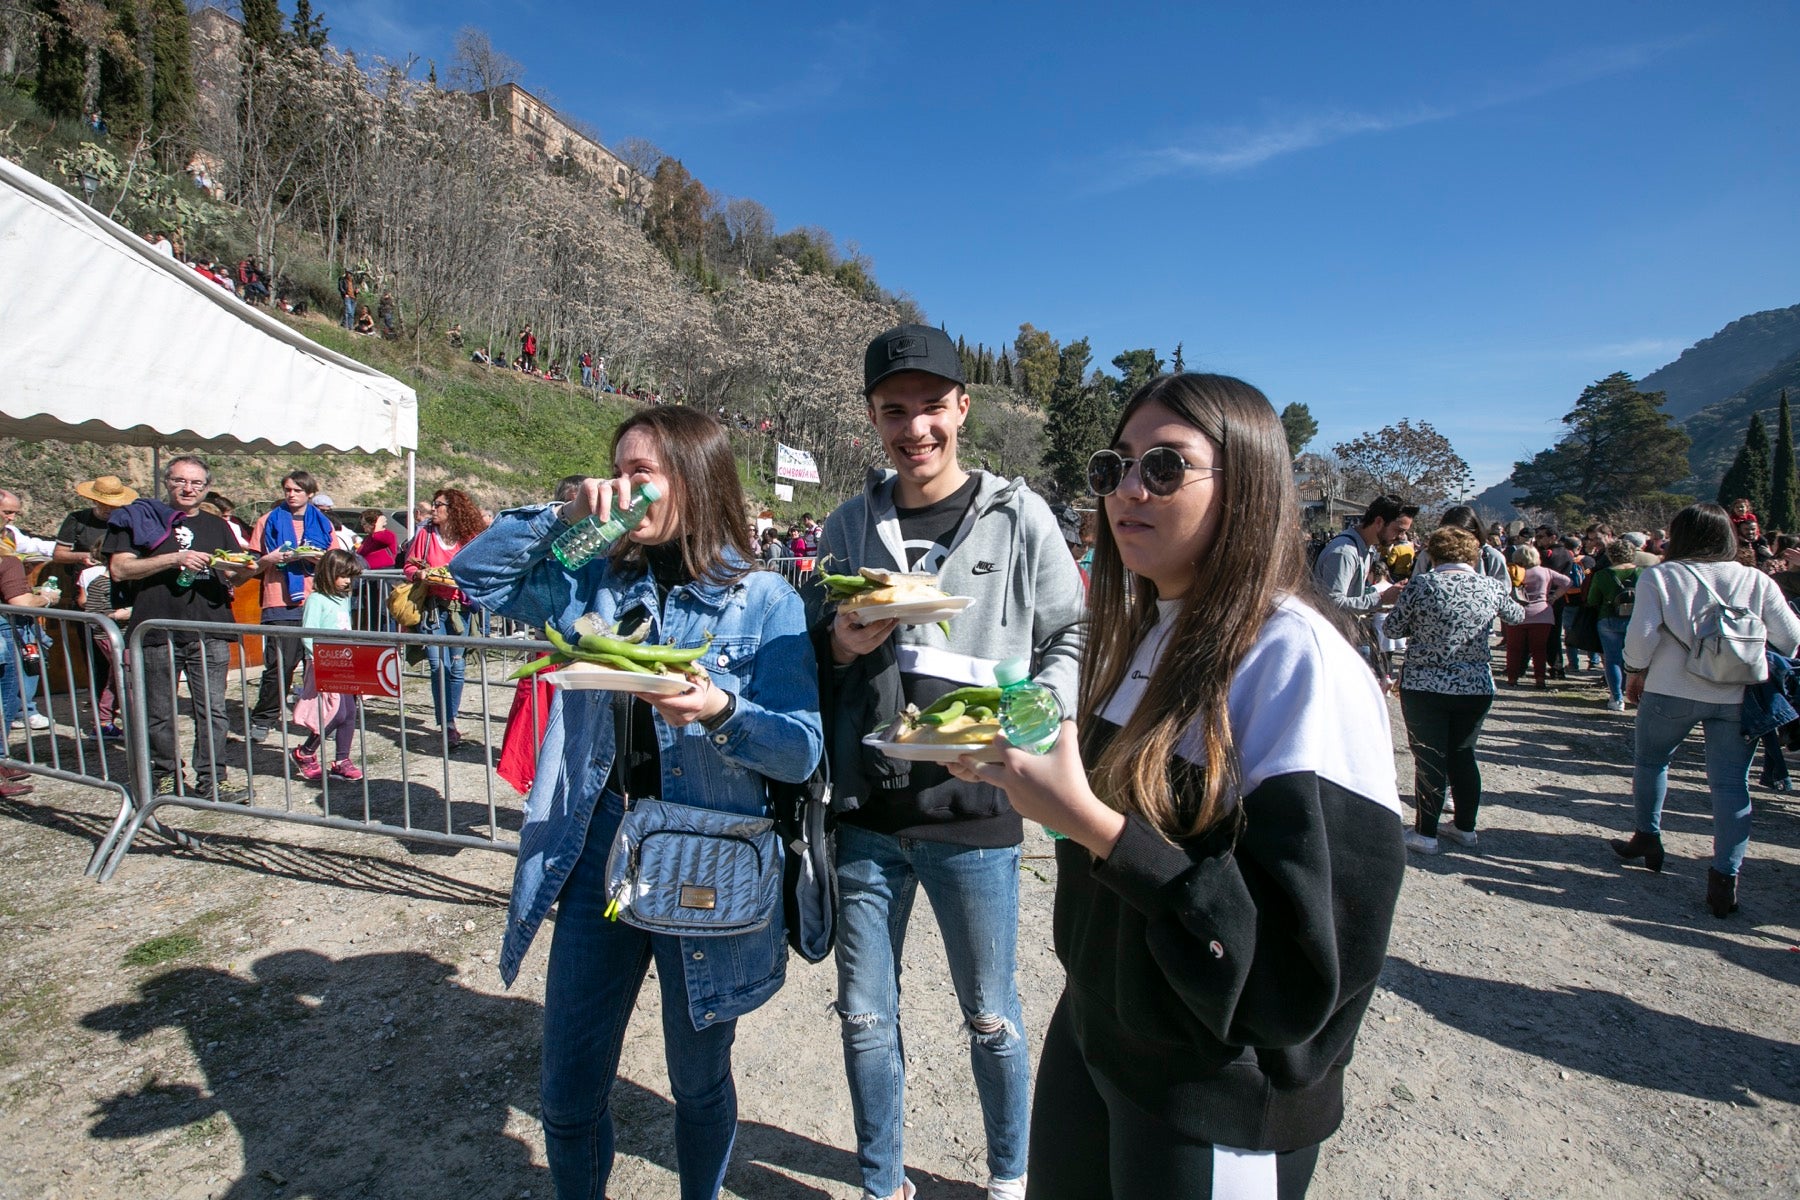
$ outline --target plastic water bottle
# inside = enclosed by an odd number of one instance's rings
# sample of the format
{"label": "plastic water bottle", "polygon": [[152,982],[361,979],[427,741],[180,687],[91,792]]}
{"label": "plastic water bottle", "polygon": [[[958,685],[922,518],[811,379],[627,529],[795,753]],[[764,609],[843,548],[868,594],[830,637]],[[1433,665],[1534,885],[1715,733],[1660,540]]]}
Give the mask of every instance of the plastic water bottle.
{"label": "plastic water bottle", "polygon": [[[1063,716],[1059,701],[1049,689],[1029,678],[1029,661],[1019,658],[1002,662],[995,667],[996,682],[1001,686],[998,717],[1002,733],[1011,744],[1034,754],[1045,754],[1057,741]],[[1044,832],[1053,839],[1062,840],[1066,836],[1044,825]]]}
{"label": "plastic water bottle", "polygon": [[185,589],[191,587],[197,577],[195,572],[183,566],[178,572],[173,585],[179,589]]}
{"label": "plastic water bottle", "polygon": [[1030,678],[1028,660],[1019,658],[1005,661],[995,667],[995,678],[1001,689],[998,718],[1002,733],[1011,744],[1034,754],[1046,754],[1057,741],[1063,716],[1060,703],[1050,689]]}
{"label": "plastic water bottle", "polygon": [[662,493],[653,483],[643,483],[637,490],[636,498],[628,509],[614,513],[602,522],[593,513],[563,533],[552,545],[552,553],[567,570],[578,570],[596,557],[606,552],[622,537],[643,522],[650,504],[662,498]]}

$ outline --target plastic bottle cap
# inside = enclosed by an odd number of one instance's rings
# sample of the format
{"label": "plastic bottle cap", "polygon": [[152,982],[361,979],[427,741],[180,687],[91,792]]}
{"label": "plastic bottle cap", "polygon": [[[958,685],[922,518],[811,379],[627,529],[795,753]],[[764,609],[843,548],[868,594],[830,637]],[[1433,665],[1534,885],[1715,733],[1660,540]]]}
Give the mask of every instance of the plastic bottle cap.
{"label": "plastic bottle cap", "polygon": [[1022,658],[1014,658],[998,663],[994,669],[996,682],[1002,687],[1008,687],[1028,678],[1030,674],[1029,660]]}
{"label": "plastic bottle cap", "polygon": [[638,486],[638,493],[650,502],[656,502],[662,498],[662,494],[655,484],[650,482],[646,482]]}

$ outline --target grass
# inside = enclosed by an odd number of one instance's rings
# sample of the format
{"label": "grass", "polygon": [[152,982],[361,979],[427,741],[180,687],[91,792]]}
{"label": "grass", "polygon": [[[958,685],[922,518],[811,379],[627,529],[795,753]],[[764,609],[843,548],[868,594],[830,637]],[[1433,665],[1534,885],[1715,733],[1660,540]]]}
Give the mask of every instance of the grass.
{"label": "grass", "polygon": [[201,949],[201,941],[196,935],[186,932],[178,932],[149,939],[134,946],[123,955],[122,964],[129,967],[145,967],[158,965],[198,954]]}

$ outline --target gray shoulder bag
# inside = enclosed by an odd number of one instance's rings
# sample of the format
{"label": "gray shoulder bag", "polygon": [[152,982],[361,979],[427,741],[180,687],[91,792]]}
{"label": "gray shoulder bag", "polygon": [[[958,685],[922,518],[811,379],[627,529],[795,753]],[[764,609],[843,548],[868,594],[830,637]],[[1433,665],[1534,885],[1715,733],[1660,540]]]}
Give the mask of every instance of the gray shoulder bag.
{"label": "gray shoulder bag", "polygon": [[[607,916],[650,932],[690,937],[735,935],[763,930],[781,908],[783,878],[780,847],[772,818],[730,813],[650,798],[635,801],[626,794],[624,818],[612,842],[606,868]],[[628,760],[630,719],[628,714],[619,755]]]}

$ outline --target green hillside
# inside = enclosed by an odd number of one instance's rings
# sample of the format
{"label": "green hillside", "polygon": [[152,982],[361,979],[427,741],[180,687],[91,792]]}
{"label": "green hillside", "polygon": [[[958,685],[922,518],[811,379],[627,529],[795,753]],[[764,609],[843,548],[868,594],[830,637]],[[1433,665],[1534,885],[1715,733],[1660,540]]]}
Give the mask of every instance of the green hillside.
{"label": "green hillside", "polygon": [[1695,475],[1681,487],[1706,499],[1716,494],[1720,481],[1743,442],[1747,425],[1753,413],[1761,413],[1767,428],[1772,431],[1776,428],[1777,409],[1781,392],[1786,388],[1792,401],[1800,398],[1800,353],[1796,353],[1756,380],[1738,394],[1710,405],[1689,417],[1683,424],[1693,439],[1688,459]]}
{"label": "green hillside", "polygon": [[[1750,314],[1738,319],[1684,351],[1676,360],[1640,379],[1638,388],[1645,392],[1663,391],[1667,396],[1665,410],[1679,421],[1693,416],[1705,408],[1741,394],[1800,351],[1800,305]],[[1696,474],[1704,474],[1695,458]]]}

